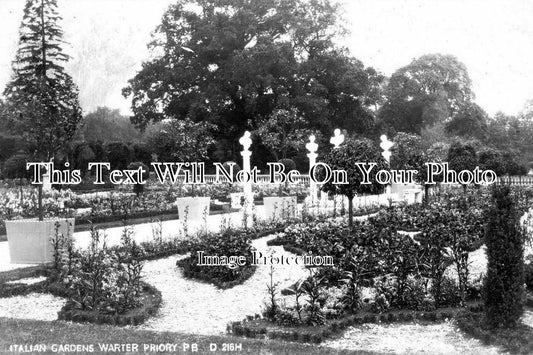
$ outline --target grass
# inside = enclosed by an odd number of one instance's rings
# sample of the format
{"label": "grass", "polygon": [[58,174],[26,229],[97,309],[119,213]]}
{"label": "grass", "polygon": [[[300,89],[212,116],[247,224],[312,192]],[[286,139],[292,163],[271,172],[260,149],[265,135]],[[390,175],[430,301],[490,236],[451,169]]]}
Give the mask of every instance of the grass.
{"label": "grass", "polygon": [[[183,346],[187,344],[191,345],[196,342],[198,349],[197,354],[219,354],[228,353],[221,350],[223,344],[242,344],[242,351],[230,351],[229,353],[252,354],[292,354],[296,355],[365,354],[376,354],[371,352],[339,350],[330,348],[300,344],[288,343],[270,340],[246,339],[230,336],[212,336],[192,335],[169,332],[159,332],[122,328],[104,325],[75,324],[61,321],[55,321],[51,322],[0,318],[0,353],[9,352],[9,346],[15,344],[46,344],[49,352],[51,344],[93,344],[96,353],[100,352],[98,344],[139,344],[139,353],[143,353],[143,344],[174,344],[178,345],[176,352],[156,352],[160,354],[166,354],[185,353]],[[217,344],[219,351],[210,351],[210,344]]]}

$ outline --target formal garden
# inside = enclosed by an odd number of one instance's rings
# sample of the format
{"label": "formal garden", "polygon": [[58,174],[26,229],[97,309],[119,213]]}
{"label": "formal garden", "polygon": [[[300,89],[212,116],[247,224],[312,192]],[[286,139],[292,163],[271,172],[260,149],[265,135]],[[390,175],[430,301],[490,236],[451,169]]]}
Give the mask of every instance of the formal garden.
{"label": "formal garden", "polygon": [[453,55],[429,54],[420,56],[388,77],[357,59],[335,41],[342,34],[341,7],[327,1],[177,1],[166,9],[148,47],[153,54],[123,86],[122,95],[132,103],[130,117],[104,106],[84,114],[75,82],[66,67],[60,5],[54,0],[26,0],[12,75],[0,99],[0,353],[172,353],[176,352],[274,354],[462,354],[533,354],[533,179],[527,172],[532,170],[533,104],[517,115],[489,115],[476,102],[466,66]]}

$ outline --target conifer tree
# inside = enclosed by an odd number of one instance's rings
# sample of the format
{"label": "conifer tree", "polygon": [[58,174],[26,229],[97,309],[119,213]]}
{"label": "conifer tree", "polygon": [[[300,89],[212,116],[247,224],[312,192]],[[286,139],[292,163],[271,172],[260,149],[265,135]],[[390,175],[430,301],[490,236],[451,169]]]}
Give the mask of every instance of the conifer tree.
{"label": "conifer tree", "polygon": [[[82,114],[78,98],[78,91],[71,77],[64,69],[64,64],[70,59],[63,51],[63,32],[58,23],[61,19],[57,10],[57,0],[27,0],[19,34],[19,45],[13,65],[13,77],[4,90],[8,109],[6,125],[11,132],[21,134],[25,139],[28,152],[33,159],[39,161],[51,159],[73,136],[82,118]],[[39,185],[39,220],[43,219],[42,206],[42,185]]]}
{"label": "conifer tree", "polygon": [[57,0],[27,0],[25,7],[19,35],[19,45],[13,65],[13,77],[6,87],[4,93],[10,110],[8,127],[13,131],[23,135],[28,145],[29,153],[39,159],[50,159],[72,138],[78,125],[82,118],[82,114],[78,99],[78,91],[71,77],[64,69],[64,64],[70,59],[63,51],[63,32],[58,23],[62,19],[57,12]]}
{"label": "conifer tree", "polygon": [[484,296],[486,319],[488,324],[493,327],[514,327],[518,325],[523,312],[524,272],[523,258],[524,252],[524,232],[519,220],[519,216],[508,186],[496,186],[493,191],[493,206],[489,212],[485,238],[487,248],[486,252],[488,263],[487,267],[488,271],[485,286]]}

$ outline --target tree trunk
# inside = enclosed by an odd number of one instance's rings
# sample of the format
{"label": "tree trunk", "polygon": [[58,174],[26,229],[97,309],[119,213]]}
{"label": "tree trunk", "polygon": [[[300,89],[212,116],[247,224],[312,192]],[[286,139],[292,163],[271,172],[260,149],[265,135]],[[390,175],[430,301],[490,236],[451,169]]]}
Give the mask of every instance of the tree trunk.
{"label": "tree trunk", "polygon": [[39,221],[43,221],[44,218],[43,213],[43,207],[42,203],[43,195],[43,187],[42,183],[38,185],[38,215]]}
{"label": "tree trunk", "polygon": [[348,213],[349,211],[348,220],[348,226],[351,227],[353,226],[353,197],[348,196]]}
{"label": "tree trunk", "polygon": [[23,203],[23,187],[22,178],[19,178],[20,195],[20,205],[22,209]]}

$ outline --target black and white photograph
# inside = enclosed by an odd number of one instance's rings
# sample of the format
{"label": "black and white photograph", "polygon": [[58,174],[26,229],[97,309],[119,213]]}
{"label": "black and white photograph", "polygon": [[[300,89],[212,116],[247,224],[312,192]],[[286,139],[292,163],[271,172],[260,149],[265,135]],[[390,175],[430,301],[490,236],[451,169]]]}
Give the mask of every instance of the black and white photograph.
{"label": "black and white photograph", "polygon": [[254,354],[263,355],[436,354],[533,354],[533,20],[533,1],[523,0],[0,0],[0,354]]}

